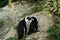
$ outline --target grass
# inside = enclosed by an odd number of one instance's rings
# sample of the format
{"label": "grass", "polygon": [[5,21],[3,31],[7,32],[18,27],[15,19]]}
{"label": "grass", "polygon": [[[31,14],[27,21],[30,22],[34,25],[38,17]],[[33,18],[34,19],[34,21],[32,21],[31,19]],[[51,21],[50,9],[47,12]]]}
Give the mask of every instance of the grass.
{"label": "grass", "polygon": [[5,40],[19,40],[16,38],[10,37]]}
{"label": "grass", "polygon": [[25,38],[21,39],[19,39],[14,37],[10,37],[5,40],[27,40]]}
{"label": "grass", "polygon": [[60,23],[60,19],[58,19],[59,21],[57,21],[55,25],[53,25],[50,29],[49,27],[48,33],[49,37],[53,39],[54,40],[60,40]]}
{"label": "grass", "polygon": [[[51,40],[60,40],[60,10],[59,10],[60,8],[58,8],[59,7],[60,2],[57,4],[58,6],[56,6],[56,4],[55,5],[52,4],[54,9],[53,10],[49,10],[49,12],[57,16],[58,17],[57,20],[55,21],[55,24],[53,26],[49,28],[48,31],[47,31],[48,35]],[[57,1],[54,1],[54,2],[57,2]],[[56,10],[55,12],[54,10]],[[56,6],[56,7],[55,6]],[[57,9],[57,10],[56,9]]]}
{"label": "grass", "polygon": [[0,20],[0,24],[3,24],[4,21],[1,19]]}
{"label": "grass", "polygon": [[56,12],[52,14],[54,14],[58,17],[55,23],[52,27],[49,28],[48,33],[48,34],[51,39],[52,40],[60,40],[60,18],[59,14],[60,16],[60,11],[59,10]]}
{"label": "grass", "polygon": [[47,31],[50,39],[53,40],[60,40],[60,11],[58,7],[58,10],[54,12],[52,10],[52,13],[56,15],[58,17],[54,25],[47,30],[49,31]]}
{"label": "grass", "polygon": [[0,26],[3,26],[4,21],[1,19],[0,20]]}

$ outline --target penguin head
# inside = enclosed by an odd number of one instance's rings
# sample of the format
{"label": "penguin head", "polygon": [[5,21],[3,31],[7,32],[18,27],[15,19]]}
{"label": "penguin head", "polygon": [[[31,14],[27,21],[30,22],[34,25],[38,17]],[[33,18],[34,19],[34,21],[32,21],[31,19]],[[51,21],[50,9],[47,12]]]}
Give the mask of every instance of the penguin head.
{"label": "penguin head", "polygon": [[34,17],[31,17],[31,20],[38,20]]}
{"label": "penguin head", "polygon": [[30,17],[26,16],[25,19],[26,22],[30,21],[32,19]]}

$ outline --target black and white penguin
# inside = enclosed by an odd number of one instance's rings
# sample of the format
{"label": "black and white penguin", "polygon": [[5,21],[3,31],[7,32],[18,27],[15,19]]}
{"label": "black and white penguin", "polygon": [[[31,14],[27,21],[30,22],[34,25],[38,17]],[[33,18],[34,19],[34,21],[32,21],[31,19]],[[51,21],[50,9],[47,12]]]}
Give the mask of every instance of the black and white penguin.
{"label": "black and white penguin", "polygon": [[[25,17],[24,19],[20,21],[17,27],[18,37],[20,39],[22,39],[25,33],[26,34],[31,34],[37,32],[38,28],[38,22],[36,18],[34,17]],[[27,25],[28,25],[28,26],[27,27]]]}
{"label": "black and white penguin", "polygon": [[27,33],[27,29],[26,25],[27,21],[32,20],[28,17],[25,18],[19,22],[18,26],[17,26],[18,38],[18,39],[22,39],[25,33],[26,34]]}
{"label": "black and white penguin", "polygon": [[32,22],[30,23],[29,30],[28,34],[30,34],[34,33],[38,31],[38,22],[36,18],[35,17],[31,17]]}

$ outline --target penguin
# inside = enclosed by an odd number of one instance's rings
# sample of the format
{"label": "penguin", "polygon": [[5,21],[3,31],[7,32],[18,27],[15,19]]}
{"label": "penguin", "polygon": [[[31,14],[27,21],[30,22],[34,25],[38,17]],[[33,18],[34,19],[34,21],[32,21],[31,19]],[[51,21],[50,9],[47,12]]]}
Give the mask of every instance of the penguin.
{"label": "penguin", "polygon": [[24,35],[25,33],[26,35],[27,29],[26,25],[27,21],[32,20],[28,17],[25,18],[19,22],[18,26],[17,27],[18,39],[22,39]]}
{"label": "penguin", "polygon": [[34,33],[38,31],[38,22],[36,18],[35,17],[31,17],[32,22],[30,23],[29,30],[28,34],[30,34]]}

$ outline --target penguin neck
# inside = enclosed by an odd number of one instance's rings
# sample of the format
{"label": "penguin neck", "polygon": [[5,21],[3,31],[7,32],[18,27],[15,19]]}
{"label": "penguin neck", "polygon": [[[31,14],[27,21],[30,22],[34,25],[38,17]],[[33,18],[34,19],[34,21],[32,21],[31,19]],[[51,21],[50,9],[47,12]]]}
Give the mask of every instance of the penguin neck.
{"label": "penguin neck", "polygon": [[28,22],[28,20],[29,19],[25,18],[25,22]]}

